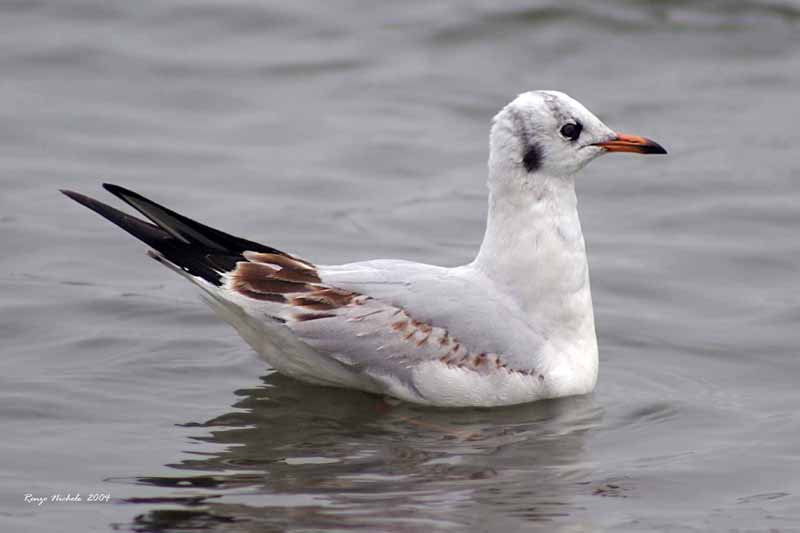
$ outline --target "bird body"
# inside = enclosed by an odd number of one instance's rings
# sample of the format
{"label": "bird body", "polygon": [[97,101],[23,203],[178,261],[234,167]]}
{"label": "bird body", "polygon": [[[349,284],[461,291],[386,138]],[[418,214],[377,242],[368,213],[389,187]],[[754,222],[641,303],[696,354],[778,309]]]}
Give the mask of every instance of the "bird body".
{"label": "bird body", "polygon": [[209,228],[118,186],[105,187],[151,220],[147,223],[85,196],[65,190],[66,195],[91,208],[149,245],[152,257],[201,286],[206,301],[277,371],[310,383],[359,389],[422,404],[453,407],[506,405],[591,392],[597,381],[598,355],[586,252],[577,209],[575,174],[592,159],[607,151],[666,152],[648,139],[614,133],[579,103],[553,90],[522,93],[494,118],[490,139],[488,220],[484,239],[476,258],[470,264],[449,268],[397,260],[376,260],[331,266],[317,265],[281,251]]}

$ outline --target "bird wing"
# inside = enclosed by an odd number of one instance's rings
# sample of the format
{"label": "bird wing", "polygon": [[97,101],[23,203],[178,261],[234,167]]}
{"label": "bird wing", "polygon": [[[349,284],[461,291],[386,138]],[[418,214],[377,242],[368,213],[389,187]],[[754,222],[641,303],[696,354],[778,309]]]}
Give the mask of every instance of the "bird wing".
{"label": "bird wing", "polygon": [[217,299],[238,306],[249,318],[249,322],[262,323],[268,332],[283,326],[322,357],[389,387],[396,380],[413,390],[413,370],[422,363],[433,362],[470,372],[485,373],[500,371],[530,376],[536,373],[536,351],[542,340],[530,331],[513,305],[500,299],[475,272],[400,261],[376,261],[329,267],[316,265],[280,250],[233,236],[201,224],[117,185],[104,186],[153,222],[145,222],[88,197],[65,190],[66,195],[104,216],[153,248],[153,257],[199,284]]}
{"label": "bird wing", "polygon": [[[452,321],[433,320],[428,312],[417,314],[410,298],[393,300],[385,295],[387,285],[400,293],[414,294],[414,281],[392,283],[384,280],[384,296],[379,296],[328,282],[326,278],[337,278],[326,271],[326,267],[316,267],[307,262],[272,254],[245,251],[243,255],[245,261],[239,261],[231,271],[224,273],[223,294],[253,314],[266,315],[288,327],[297,337],[320,353],[332,358],[356,372],[365,373],[376,380],[388,375],[411,384],[410,371],[421,362],[438,361],[448,366],[481,373],[502,369],[529,375],[534,371],[531,365],[522,364],[516,356],[491,349],[492,342],[469,342],[462,339],[461,331],[467,336],[467,322],[461,328]],[[435,300],[429,303],[436,306]]]}

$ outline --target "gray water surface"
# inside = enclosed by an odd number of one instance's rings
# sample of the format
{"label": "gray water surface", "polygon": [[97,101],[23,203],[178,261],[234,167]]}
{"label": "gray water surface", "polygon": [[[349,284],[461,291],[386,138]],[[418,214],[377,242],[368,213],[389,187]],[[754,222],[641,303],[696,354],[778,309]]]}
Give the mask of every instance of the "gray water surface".
{"label": "gray water surface", "polygon": [[[800,4],[784,0],[528,2],[343,2],[11,0],[0,3],[0,364],[0,525],[3,531],[438,531],[800,531],[800,316],[798,278],[800,267]],[[392,256],[452,266],[471,260],[483,234],[488,125],[492,115],[518,92],[541,88],[564,90],[584,103],[614,129],[655,138],[670,150],[668,158],[608,156],[591,164],[578,179],[582,219],[589,250],[601,359],[599,386],[594,395],[493,410],[439,410],[387,403],[367,394],[307,386],[272,373],[232,331],[199,302],[191,285],[143,256],[144,246],[56,191],[67,187],[108,200],[99,183],[120,183],[215,227],[326,263]],[[25,503],[25,495],[110,493],[110,503],[69,502]]]}

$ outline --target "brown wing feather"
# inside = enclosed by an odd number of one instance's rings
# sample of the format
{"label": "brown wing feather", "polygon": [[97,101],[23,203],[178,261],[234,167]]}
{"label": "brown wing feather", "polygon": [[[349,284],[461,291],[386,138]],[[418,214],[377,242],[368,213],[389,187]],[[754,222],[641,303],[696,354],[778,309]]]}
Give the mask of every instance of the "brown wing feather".
{"label": "brown wing feather", "polygon": [[[243,252],[243,257],[248,261],[239,261],[233,271],[229,273],[229,288],[241,295],[253,299],[284,304],[276,317],[293,329],[301,324],[323,319],[334,319],[346,323],[371,323],[374,329],[390,333],[393,347],[400,350],[397,354],[386,353],[386,359],[413,365],[415,356],[402,354],[424,353],[446,365],[479,372],[502,370],[530,375],[536,375],[535,370],[510,368],[504,355],[471,350],[452,336],[447,330],[415,319],[404,309],[377,301],[368,296],[323,285],[315,267],[309,263],[287,255],[249,252]],[[342,336],[351,330],[342,326]]]}

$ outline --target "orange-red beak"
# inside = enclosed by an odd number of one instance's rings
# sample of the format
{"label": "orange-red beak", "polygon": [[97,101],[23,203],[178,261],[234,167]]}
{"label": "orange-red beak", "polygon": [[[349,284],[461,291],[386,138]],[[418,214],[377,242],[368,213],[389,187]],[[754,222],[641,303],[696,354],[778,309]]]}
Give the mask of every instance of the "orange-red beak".
{"label": "orange-red beak", "polygon": [[594,146],[598,146],[604,148],[610,152],[628,152],[644,154],[667,154],[666,150],[656,142],[644,137],[617,133],[617,137],[613,140],[594,144]]}

